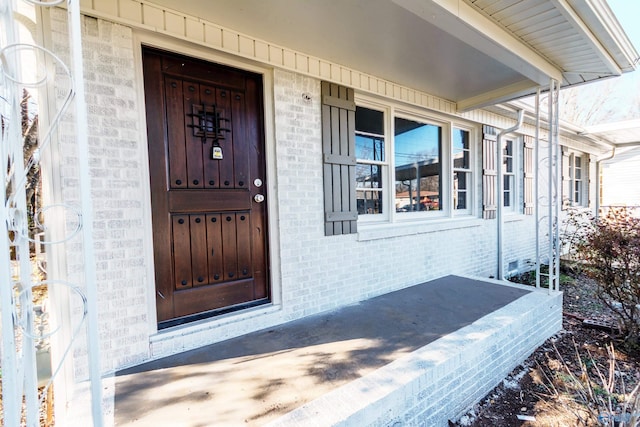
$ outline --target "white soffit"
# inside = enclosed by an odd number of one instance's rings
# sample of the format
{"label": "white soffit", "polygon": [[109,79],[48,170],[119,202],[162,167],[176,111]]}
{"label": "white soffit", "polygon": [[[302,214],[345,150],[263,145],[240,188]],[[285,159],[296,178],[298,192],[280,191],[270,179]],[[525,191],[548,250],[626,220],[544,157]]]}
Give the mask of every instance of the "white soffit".
{"label": "white soffit", "polygon": [[605,0],[461,0],[473,6],[541,55],[561,70],[563,75],[562,86],[565,87],[619,75],[623,72],[634,71],[639,55],[628,39]]}

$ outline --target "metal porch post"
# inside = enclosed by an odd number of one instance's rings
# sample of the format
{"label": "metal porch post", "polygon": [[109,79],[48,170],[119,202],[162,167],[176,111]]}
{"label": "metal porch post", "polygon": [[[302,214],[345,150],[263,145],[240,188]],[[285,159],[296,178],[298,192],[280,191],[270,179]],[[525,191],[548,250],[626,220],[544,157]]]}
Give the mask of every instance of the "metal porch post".
{"label": "metal porch post", "polygon": [[548,260],[549,268],[548,272],[549,292],[555,291],[559,291],[559,264],[560,260],[559,239],[559,218],[561,198],[560,175],[559,177],[560,166],[559,127],[558,99],[559,97],[559,83],[555,80],[551,78],[549,89],[548,112],[549,134],[548,158],[549,156],[548,173],[548,202],[549,200],[548,213],[549,220],[548,229]]}
{"label": "metal porch post", "polygon": [[81,207],[83,219],[82,234],[83,238],[84,274],[87,297],[87,336],[89,363],[89,371],[92,401],[92,412],[94,427],[101,427],[103,422],[101,402],[102,398],[102,392],[100,368],[100,356],[97,305],[97,278],[95,266],[95,258],[93,242],[93,212],[91,192],[91,178],[89,170],[88,131],[88,121],[85,97],[80,10],[79,0],[68,0],[69,38],[71,43],[72,61],[71,69],[74,77],[75,103],[75,119],[76,139],[78,147]]}

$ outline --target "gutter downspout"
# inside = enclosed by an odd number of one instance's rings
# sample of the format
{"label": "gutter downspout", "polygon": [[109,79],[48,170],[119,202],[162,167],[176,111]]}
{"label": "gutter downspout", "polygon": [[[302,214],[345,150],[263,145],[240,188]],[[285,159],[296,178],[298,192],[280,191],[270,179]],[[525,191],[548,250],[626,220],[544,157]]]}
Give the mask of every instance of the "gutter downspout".
{"label": "gutter downspout", "polygon": [[501,140],[503,135],[516,131],[522,126],[524,115],[524,110],[520,109],[518,112],[518,117],[516,125],[510,128],[502,130],[498,133],[496,145],[497,179],[497,224],[497,261],[498,259],[497,276],[497,280],[504,280],[503,240],[503,230],[504,226],[503,211],[504,200],[503,187],[502,151],[502,145]]}

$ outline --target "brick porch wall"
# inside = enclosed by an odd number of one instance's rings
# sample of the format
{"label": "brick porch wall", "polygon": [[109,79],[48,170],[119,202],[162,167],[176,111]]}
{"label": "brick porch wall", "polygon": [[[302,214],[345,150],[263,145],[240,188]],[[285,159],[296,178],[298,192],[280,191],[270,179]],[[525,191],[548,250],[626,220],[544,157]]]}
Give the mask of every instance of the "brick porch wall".
{"label": "brick porch wall", "polygon": [[548,338],[560,330],[562,326],[562,293],[548,294],[545,290],[529,294],[499,310],[486,316],[474,323],[413,352],[370,374],[322,396],[269,423],[269,427],[316,424],[347,427],[352,425],[377,427],[394,426],[422,426],[445,427],[449,425],[447,420],[456,420],[500,382],[529,355]]}

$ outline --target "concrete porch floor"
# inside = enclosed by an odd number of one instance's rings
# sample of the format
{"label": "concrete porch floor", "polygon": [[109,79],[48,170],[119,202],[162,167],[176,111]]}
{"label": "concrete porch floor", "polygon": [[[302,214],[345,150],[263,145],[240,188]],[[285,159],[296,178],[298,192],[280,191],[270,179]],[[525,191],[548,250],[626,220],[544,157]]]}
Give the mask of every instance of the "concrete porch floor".
{"label": "concrete porch floor", "polygon": [[[350,306],[144,364],[117,373],[115,380],[115,426],[214,426],[263,425],[271,422],[275,425],[309,425],[309,420],[314,419],[314,425],[336,425],[323,412],[351,410],[347,408],[313,406],[313,401],[357,381],[364,381],[377,370],[429,346],[437,340],[463,328],[529,294],[544,294],[515,286],[504,286],[493,282],[453,276],[445,277],[384,295]],[[350,405],[338,396],[330,405]],[[364,425],[347,422],[342,425]]]}

